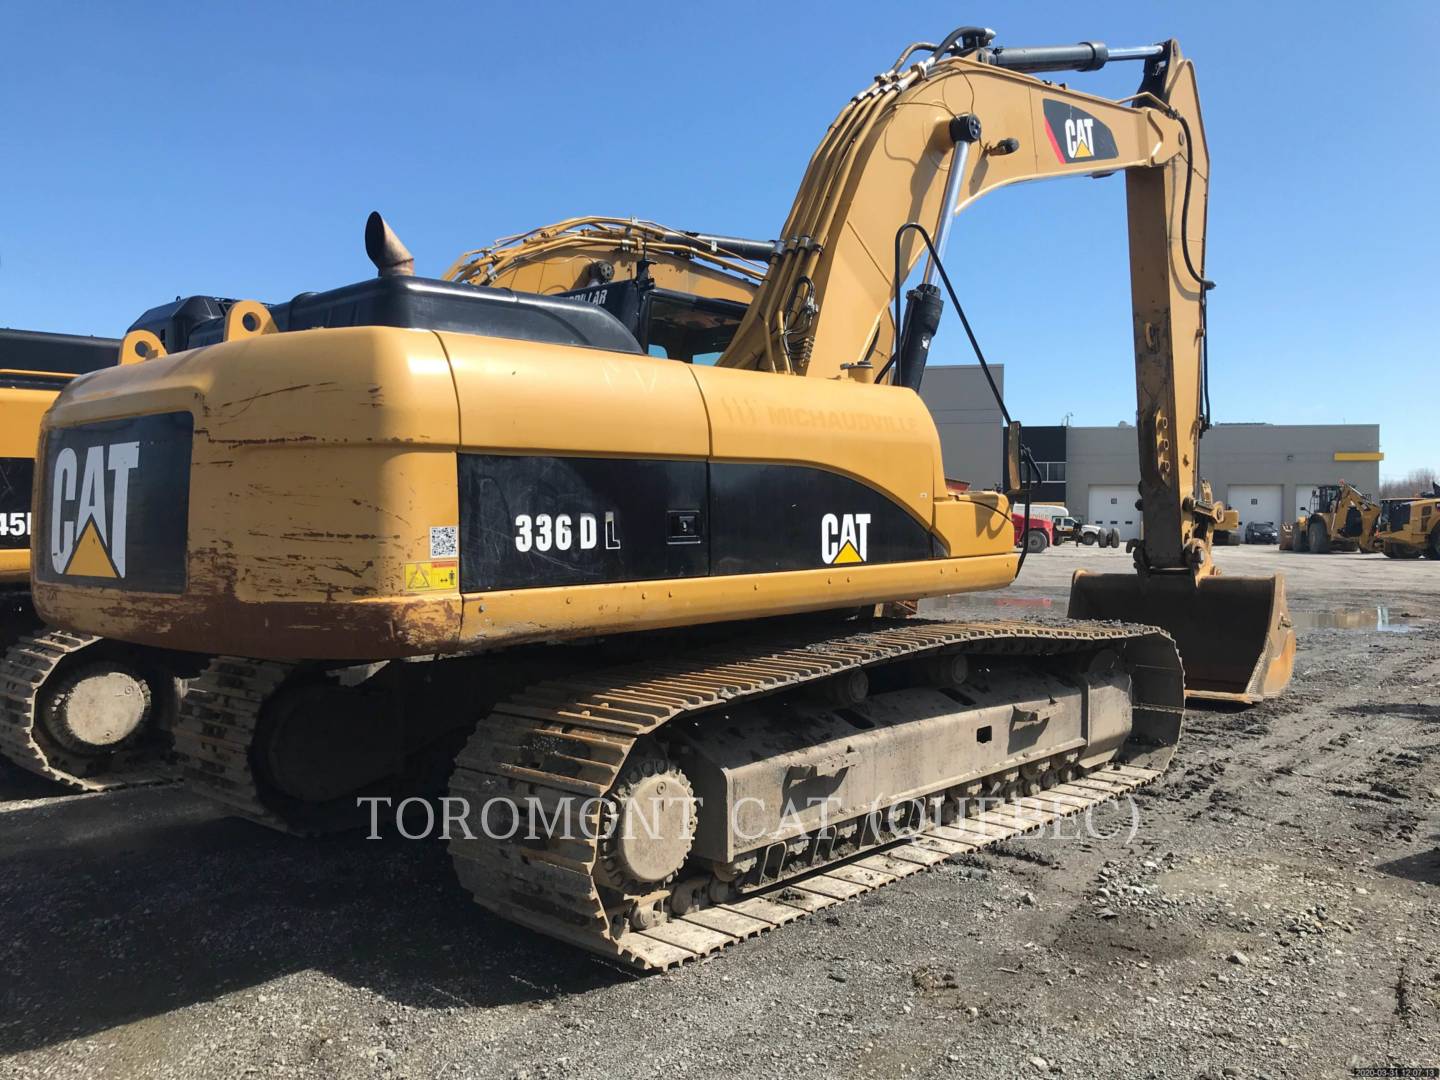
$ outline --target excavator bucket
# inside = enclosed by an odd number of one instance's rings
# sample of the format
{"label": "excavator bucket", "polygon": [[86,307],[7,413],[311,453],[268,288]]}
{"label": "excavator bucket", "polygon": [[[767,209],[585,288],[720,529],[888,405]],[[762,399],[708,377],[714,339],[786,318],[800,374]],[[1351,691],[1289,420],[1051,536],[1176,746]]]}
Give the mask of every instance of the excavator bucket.
{"label": "excavator bucket", "polygon": [[1069,617],[1148,624],[1165,630],[1176,642],[1183,663],[1186,697],[1252,703],[1279,695],[1291,680],[1297,641],[1286,603],[1282,577],[1206,577],[1197,582],[1186,575],[1093,574],[1079,569],[1072,579]]}

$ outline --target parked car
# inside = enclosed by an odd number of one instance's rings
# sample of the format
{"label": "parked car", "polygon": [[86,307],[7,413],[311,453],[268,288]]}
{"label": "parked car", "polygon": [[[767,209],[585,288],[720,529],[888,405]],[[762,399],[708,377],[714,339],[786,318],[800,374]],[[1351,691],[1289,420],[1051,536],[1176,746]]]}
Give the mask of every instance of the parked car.
{"label": "parked car", "polygon": [[1246,525],[1244,535],[1244,542],[1248,544],[1279,544],[1280,534],[1275,524],[1271,522],[1251,522]]}

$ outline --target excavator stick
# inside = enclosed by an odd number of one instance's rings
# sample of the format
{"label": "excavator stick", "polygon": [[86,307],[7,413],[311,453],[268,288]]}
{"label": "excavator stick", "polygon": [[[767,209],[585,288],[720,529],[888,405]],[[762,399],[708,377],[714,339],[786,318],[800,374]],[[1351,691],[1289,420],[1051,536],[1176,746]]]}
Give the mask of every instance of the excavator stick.
{"label": "excavator stick", "polygon": [[1212,575],[1196,580],[1188,574],[1094,574],[1079,569],[1072,578],[1069,618],[1146,624],[1164,629],[1175,641],[1181,654],[1187,698],[1254,703],[1279,695],[1291,680],[1297,641],[1286,603],[1282,577],[1226,577]]}

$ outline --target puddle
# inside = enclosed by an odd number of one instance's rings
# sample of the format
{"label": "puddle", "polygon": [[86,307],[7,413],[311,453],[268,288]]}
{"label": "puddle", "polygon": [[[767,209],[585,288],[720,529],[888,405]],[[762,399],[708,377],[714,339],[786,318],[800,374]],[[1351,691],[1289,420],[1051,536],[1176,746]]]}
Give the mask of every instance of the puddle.
{"label": "puddle", "polygon": [[1322,611],[1291,611],[1291,618],[1296,629],[1335,629],[1364,630],[1382,632],[1409,632],[1413,627],[1403,619],[1392,619],[1390,609],[1384,605],[1353,609],[1334,609]]}

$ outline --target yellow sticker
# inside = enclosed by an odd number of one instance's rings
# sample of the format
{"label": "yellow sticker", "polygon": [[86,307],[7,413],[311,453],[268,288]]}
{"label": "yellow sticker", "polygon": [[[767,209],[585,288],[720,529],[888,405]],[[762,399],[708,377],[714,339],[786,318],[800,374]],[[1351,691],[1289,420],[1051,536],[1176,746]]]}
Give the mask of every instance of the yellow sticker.
{"label": "yellow sticker", "polygon": [[449,559],[418,562],[409,562],[405,564],[405,591],[454,591],[458,589],[458,560]]}

